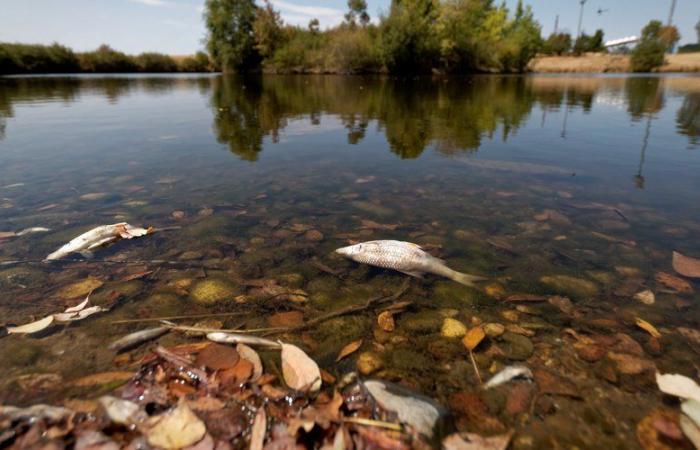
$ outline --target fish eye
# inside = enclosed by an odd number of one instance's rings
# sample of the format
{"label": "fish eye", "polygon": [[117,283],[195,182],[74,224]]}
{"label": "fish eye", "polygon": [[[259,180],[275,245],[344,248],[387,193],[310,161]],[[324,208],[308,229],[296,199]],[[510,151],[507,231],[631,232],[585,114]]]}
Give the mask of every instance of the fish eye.
{"label": "fish eye", "polygon": [[358,244],[357,247],[357,251],[362,251],[362,244]]}

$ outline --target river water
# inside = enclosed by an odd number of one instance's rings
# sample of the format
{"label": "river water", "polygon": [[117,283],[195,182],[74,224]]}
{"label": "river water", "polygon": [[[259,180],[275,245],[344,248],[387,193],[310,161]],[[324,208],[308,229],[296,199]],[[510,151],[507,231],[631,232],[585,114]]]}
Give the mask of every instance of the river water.
{"label": "river water", "polygon": [[[61,403],[70,398],[91,398],[115,386],[78,386],[72,381],[88,374],[128,369],[149,346],[118,356],[106,346],[119,337],[154,323],[114,321],[222,313],[205,321],[205,326],[252,329],[288,326],[399,289],[406,275],[360,265],[332,253],[335,248],[376,238],[412,241],[456,269],[490,278],[476,290],[433,276],[411,280],[391,332],[379,327],[376,308],[336,318],[302,332],[276,335],[305,349],[336,378],[360,365],[361,373],[405,384],[447,405],[457,428],[487,434],[515,429],[514,448],[637,448],[637,423],[659,408],[679,409],[660,395],[653,379],[656,370],[698,377],[700,314],[699,283],[673,272],[673,251],[700,259],[700,76],[488,76],[448,79],[409,79],[320,76],[246,78],[179,76],[0,77],[0,261],[26,261],[0,267],[0,324],[25,324],[78,303],[92,290],[91,301],[110,310],[33,337],[12,335],[0,339],[0,402],[7,404]],[[93,226],[119,222],[158,229],[156,233],[96,250],[92,260],[79,255],[51,264],[39,262],[49,253]],[[458,336],[468,329],[487,324],[489,335],[472,353],[483,379],[507,365],[523,364],[535,371],[535,383],[522,382],[482,392],[468,353]],[[342,346],[362,338],[361,349],[339,363],[334,362]],[[167,346],[199,339],[173,332],[159,340]],[[655,337],[635,324],[639,318],[653,325],[662,337]],[[51,231],[11,235],[28,227],[46,227]],[[190,326],[203,319],[175,320]]]}

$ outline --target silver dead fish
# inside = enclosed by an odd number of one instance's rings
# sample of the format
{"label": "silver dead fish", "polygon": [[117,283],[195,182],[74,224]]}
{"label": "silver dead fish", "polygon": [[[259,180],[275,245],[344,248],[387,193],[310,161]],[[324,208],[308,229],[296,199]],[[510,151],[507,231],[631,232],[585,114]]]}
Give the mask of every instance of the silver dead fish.
{"label": "silver dead fish", "polygon": [[65,257],[72,253],[80,253],[87,257],[91,256],[90,250],[115,241],[120,238],[127,239],[143,236],[149,233],[148,229],[134,227],[125,222],[115,224],[99,226],[84,233],[75,238],[45,258],[46,261],[60,259]]}
{"label": "silver dead fish", "polygon": [[523,378],[529,380],[533,380],[533,375],[529,368],[522,366],[508,366],[493,376],[488,382],[483,385],[483,389],[488,389],[493,388],[517,378]]}
{"label": "silver dead fish", "polygon": [[110,344],[108,348],[112,350],[120,351],[131,348],[142,343],[159,337],[169,332],[171,328],[167,327],[158,327],[141,330],[127,335]]}
{"label": "silver dead fish", "polygon": [[420,277],[425,273],[429,273],[445,277],[467,286],[473,286],[475,282],[485,280],[485,278],[455,271],[446,266],[444,261],[425,252],[419,245],[407,242],[392,240],[376,240],[337,249],[336,252],[354,261],[387,269],[393,269],[411,276]]}
{"label": "silver dead fish", "polygon": [[207,339],[217,343],[234,344],[245,344],[253,346],[260,346],[276,348],[281,348],[281,343],[267,339],[251,335],[239,334],[220,332],[207,333]]}

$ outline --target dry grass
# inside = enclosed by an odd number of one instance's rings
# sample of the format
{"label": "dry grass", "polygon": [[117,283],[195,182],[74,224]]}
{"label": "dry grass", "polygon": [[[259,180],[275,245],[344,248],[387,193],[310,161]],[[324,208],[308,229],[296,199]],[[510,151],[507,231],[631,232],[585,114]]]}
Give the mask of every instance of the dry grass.
{"label": "dry grass", "polygon": [[[590,73],[629,72],[629,57],[624,55],[590,53],[582,56],[567,56],[555,57],[547,56],[535,58],[530,64],[529,68],[534,72],[541,73]],[[656,71],[661,72],[700,72],[700,53],[688,53],[684,54],[674,54],[666,56],[666,64]]]}

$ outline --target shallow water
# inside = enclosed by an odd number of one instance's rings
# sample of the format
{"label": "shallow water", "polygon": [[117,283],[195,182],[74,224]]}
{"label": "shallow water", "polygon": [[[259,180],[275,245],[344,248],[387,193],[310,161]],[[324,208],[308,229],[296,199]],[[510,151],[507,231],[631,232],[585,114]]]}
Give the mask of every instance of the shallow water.
{"label": "shallow water", "polygon": [[[46,77],[0,78],[0,233],[40,226],[52,231],[0,239],[0,260],[39,260],[78,234],[97,225],[123,221],[167,230],[98,250],[92,261],[16,264],[0,268],[0,324],[22,324],[65,309],[83,298],[75,283],[91,280],[92,301],[112,309],[39,337],[8,336],[0,339],[0,403],[20,404],[90,397],[111,387],[79,388],[70,382],[86,374],[128,368],[128,360],[106,349],[110,341],[151,323],[113,324],[117,320],[213,313],[241,313],[220,317],[222,327],[278,327],[297,317],[277,313],[298,310],[306,319],[398,289],[405,275],[356,265],[331,253],[350,242],[377,239],[400,239],[418,243],[456,269],[489,277],[486,293],[433,277],[411,280],[406,311],[395,314],[396,331],[379,331],[374,310],[331,320],[307,331],[281,337],[301,345],[335,376],[354,369],[357,354],[378,364],[374,375],[407,384],[451,407],[458,428],[487,434],[514,427],[514,448],[635,448],[637,422],[664,403],[653,381],[654,369],[697,377],[700,343],[681,335],[677,328],[700,329],[700,310],[697,293],[679,293],[655,279],[659,271],[672,274],[672,250],[700,259],[700,76],[653,77],[599,76],[550,76],[399,80],[353,77],[273,77],[241,79],[212,76]],[[509,387],[482,394],[461,340],[441,336],[442,321],[449,316],[471,327],[483,322],[508,326],[506,334],[488,339],[473,354],[483,376],[516,361],[560,375],[581,397],[547,392],[546,383],[537,379],[540,395],[521,411],[508,403]],[[547,301],[521,303],[502,300],[512,294],[565,295],[573,306],[560,308]],[[337,365],[334,359],[344,344],[364,338],[361,350]],[[204,304],[194,299],[215,281],[224,298]],[[634,325],[639,316],[661,330],[660,340]],[[654,305],[642,304],[632,296],[648,288],[656,294]],[[159,340],[165,345],[188,341],[188,337],[173,333]],[[52,374],[46,383],[32,383],[32,374]],[[146,351],[147,345],[131,353],[133,361]],[[130,275],[153,271],[132,281]]]}

